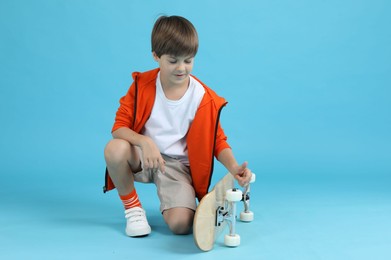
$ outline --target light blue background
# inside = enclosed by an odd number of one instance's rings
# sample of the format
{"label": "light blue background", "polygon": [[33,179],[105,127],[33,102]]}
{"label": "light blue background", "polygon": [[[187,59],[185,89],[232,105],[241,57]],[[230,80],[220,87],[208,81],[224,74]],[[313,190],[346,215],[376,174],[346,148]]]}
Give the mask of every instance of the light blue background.
{"label": "light blue background", "polygon": [[[246,255],[251,259],[389,259],[391,255],[391,116],[391,3],[384,0],[329,1],[289,0],[264,1],[186,1],[0,0],[0,159],[1,163],[0,216],[0,259],[86,259],[95,258],[121,259],[132,256],[200,259],[221,256],[231,259]],[[130,72],[147,70],[157,67],[150,53],[150,33],[154,22],[160,14],[185,16],[194,23],[199,33],[200,45],[193,73],[230,102],[222,113],[222,122],[238,161],[248,160],[250,168],[257,173],[257,182],[253,188],[253,209],[257,219],[250,225],[238,225],[243,243],[238,249],[228,249],[218,244],[215,250],[201,255],[193,244],[191,236],[177,237],[169,233],[158,212],[158,203],[153,186],[139,185],[138,190],[144,206],[149,211],[154,233],[148,238],[132,240],[123,235],[124,222],[122,209],[115,192],[102,195],[104,167],[103,148],[108,140],[119,98],[126,92],[132,81]],[[217,181],[226,171],[217,164],[213,181]]]}

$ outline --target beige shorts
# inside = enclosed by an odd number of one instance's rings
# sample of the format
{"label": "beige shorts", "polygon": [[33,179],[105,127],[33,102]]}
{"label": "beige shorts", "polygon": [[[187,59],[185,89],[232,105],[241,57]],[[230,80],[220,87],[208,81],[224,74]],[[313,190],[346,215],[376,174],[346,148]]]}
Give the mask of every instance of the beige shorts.
{"label": "beige shorts", "polygon": [[[163,173],[159,170],[154,172],[151,170],[144,170],[144,165],[142,164],[142,170],[139,172],[134,174],[134,178],[136,182],[148,183],[152,183],[156,184],[158,196],[160,200],[160,211],[162,212],[165,210],[173,208],[182,207],[191,209],[195,211],[196,209],[195,191],[192,185],[192,180],[189,167],[184,165],[180,161],[162,154],[163,158],[165,161],[165,173]],[[137,149],[139,153],[141,162],[143,162],[141,149]]]}

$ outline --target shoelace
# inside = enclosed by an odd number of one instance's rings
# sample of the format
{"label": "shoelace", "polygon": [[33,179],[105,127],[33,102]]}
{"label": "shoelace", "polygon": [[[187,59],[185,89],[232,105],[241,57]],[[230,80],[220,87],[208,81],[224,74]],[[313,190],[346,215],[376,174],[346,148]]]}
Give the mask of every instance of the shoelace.
{"label": "shoelace", "polygon": [[141,209],[135,209],[131,211],[130,210],[127,214],[126,212],[125,218],[126,218],[132,222],[146,221],[145,220],[145,214],[143,210]]}

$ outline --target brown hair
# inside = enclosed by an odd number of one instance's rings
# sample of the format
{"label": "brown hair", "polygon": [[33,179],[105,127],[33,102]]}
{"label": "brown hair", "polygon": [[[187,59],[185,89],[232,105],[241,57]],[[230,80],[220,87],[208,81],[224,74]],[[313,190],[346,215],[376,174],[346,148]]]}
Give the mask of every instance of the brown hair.
{"label": "brown hair", "polygon": [[161,16],[155,23],[152,32],[151,40],[152,48],[152,52],[155,52],[158,57],[165,54],[177,56],[189,56],[187,55],[195,56],[197,52],[198,48],[198,35],[196,30],[192,23],[186,19],[182,17],[178,16]]}

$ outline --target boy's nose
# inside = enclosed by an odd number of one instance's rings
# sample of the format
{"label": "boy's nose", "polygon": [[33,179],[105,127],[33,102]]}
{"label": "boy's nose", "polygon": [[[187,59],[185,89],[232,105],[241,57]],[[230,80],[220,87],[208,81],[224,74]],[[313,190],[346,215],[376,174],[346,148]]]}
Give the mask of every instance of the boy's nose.
{"label": "boy's nose", "polygon": [[183,62],[179,62],[181,63],[178,63],[178,65],[176,69],[178,71],[184,71],[185,70],[185,66]]}

